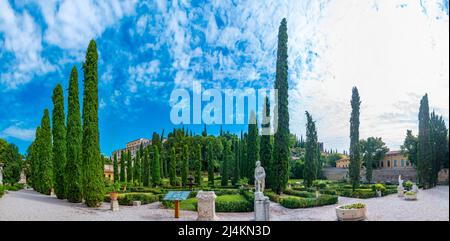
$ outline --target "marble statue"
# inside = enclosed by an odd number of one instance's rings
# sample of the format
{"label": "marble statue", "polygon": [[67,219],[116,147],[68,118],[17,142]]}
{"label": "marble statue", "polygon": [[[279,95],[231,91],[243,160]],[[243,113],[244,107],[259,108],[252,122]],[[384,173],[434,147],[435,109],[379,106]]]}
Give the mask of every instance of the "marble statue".
{"label": "marble statue", "polygon": [[412,191],[416,193],[420,192],[419,191],[419,189],[417,185],[416,184],[415,182],[412,187]]}
{"label": "marble statue", "polygon": [[399,175],[398,180],[398,185],[403,187],[403,182],[405,182],[401,179],[401,175]]}
{"label": "marble statue", "polygon": [[256,162],[255,175],[255,192],[264,192],[265,186],[265,180],[266,174],[264,169],[261,165],[260,161],[258,161]]}

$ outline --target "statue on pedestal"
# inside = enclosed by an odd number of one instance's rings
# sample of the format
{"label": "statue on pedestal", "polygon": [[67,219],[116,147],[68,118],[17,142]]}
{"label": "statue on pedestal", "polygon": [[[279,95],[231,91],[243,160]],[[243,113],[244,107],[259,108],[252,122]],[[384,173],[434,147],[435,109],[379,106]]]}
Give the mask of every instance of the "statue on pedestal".
{"label": "statue on pedestal", "polygon": [[270,202],[268,197],[264,196],[265,183],[265,179],[266,175],[264,168],[261,165],[260,161],[257,161],[254,176],[255,174],[255,194],[254,207],[255,221],[269,221],[269,215],[270,211],[269,210]]}
{"label": "statue on pedestal", "polygon": [[261,165],[260,161],[258,161],[256,162],[255,175],[255,192],[259,192],[263,193],[265,188],[265,180],[266,174],[264,169]]}

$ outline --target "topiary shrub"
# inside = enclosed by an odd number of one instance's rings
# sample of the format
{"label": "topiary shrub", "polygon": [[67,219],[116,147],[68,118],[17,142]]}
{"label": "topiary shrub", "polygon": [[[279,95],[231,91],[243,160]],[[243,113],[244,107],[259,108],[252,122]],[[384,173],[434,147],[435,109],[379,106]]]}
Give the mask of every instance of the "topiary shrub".
{"label": "topiary shrub", "polygon": [[277,194],[272,191],[267,191],[263,193],[272,201],[278,203],[280,202],[280,198],[281,196]]}
{"label": "topiary shrub", "polygon": [[216,211],[219,212],[249,212],[253,211],[253,203],[249,202],[243,195],[225,195],[221,196],[218,196],[215,201]]}
{"label": "topiary shrub", "polygon": [[280,200],[280,204],[284,207],[292,209],[299,208],[304,208],[321,206],[335,204],[338,202],[338,197],[333,195],[322,195],[317,198],[305,198],[294,196],[286,196],[281,198]]}
{"label": "topiary shrub", "polygon": [[289,195],[300,197],[307,198],[315,198],[315,194],[310,192],[303,191],[299,191],[290,189],[286,189],[283,193]]}
{"label": "topiary shrub", "polygon": [[410,181],[405,181],[407,182],[403,183],[404,188],[408,191],[412,189],[413,185],[414,184]]}

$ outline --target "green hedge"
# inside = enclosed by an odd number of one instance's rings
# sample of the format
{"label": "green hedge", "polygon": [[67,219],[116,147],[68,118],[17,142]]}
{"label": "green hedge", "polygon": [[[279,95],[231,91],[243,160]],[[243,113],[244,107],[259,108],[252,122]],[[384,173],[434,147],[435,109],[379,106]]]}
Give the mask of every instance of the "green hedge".
{"label": "green hedge", "polygon": [[286,189],[283,193],[288,195],[300,197],[307,198],[315,198],[315,194],[311,192],[304,191],[300,191],[291,189]]}
{"label": "green hedge", "polygon": [[3,190],[14,191],[18,191],[24,188],[24,184],[21,184],[17,183],[12,185],[7,184],[9,185],[3,185]]}
{"label": "green hedge", "polygon": [[305,198],[294,196],[285,196],[281,197],[280,202],[280,204],[284,207],[292,209],[299,208],[305,208],[321,206],[335,204],[338,202],[338,197],[333,195],[322,195],[318,197],[320,198]]}
{"label": "green hedge", "polygon": [[263,193],[272,201],[278,203],[280,202],[280,198],[281,196],[272,191],[267,191]]}
{"label": "green hedge", "polygon": [[241,195],[222,195],[224,196],[219,196],[217,197],[215,203],[217,213],[218,212],[249,212],[253,211],[253,203],[249,202],[245,196]]}
{"label": "green hedge", "polygon": [[0,185],[0,199],[4,194],[4,186]]}
{"label": "green hedge", "polygon": [[[122,193],[118,195],[118,201],[120,205],[132,206],[133,205],[133,201],[141,201],[141,204],[147,204],[159,201],[163,198],[163,194],[157,195],[149,193]],[[110,202],[110,195],[108,194],[109,195],[105,195],[104,200],[106,202]]]}

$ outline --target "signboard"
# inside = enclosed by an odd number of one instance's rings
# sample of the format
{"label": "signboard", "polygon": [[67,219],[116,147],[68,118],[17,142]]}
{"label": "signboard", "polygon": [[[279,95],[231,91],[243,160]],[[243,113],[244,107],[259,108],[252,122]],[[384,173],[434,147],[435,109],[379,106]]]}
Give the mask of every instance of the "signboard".
{"label": "signboard", "polygon": [[185,200],[189,197],[190,191],[170,191],[165,195],[164,200],[177,201]]}

